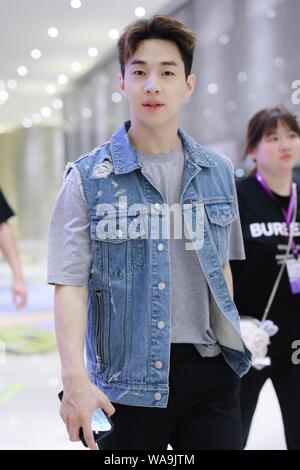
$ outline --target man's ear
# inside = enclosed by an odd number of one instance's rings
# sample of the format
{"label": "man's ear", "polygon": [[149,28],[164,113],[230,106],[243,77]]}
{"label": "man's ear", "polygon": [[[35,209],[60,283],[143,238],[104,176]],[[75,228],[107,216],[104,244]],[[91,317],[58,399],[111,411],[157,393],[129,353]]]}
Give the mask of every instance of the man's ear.
{"label": "man's ear", "polygon": [[127,97],[127,95],[125,87],[124,79],[121,73],[119,73],[118,76],[119,85],[119,89],[123,97]]}
{"label": "man's ear", "polygon": [[186,84],[186,90],[183,99],[186,102],[188,102],[190,97],[194,91],[196,83],[196,76],[195,74],[191,74],[187,77]]}

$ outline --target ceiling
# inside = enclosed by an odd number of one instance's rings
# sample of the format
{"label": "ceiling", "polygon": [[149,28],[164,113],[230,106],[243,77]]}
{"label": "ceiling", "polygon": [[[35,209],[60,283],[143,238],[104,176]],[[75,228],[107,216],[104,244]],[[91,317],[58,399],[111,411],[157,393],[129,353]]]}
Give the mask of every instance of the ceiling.
{"label": "ceiling", "polygon": [[[116,46],[116,39],[109,38],[109,30],[114,29],[121,31],[126,24],[137,19],[135,12],[136,7],[144,7],[147,17],[159,12],[169,4],[173,7],[176,1],[164,0],[81,0],[81,8],[73,9],[70,0],[0,0],[0,42],[0,133],[5,133],[16,127],[30,127],[33,115],[35,121],[41,119],[41,108],[48,107],[51,111],[51,116],[42,118],[41,124],[52,125],[60,122],[61,111],[54,108],[53,101],[61,96],[75,80],[92,68]],[[48,34],[49,27],[57,27],[59,34],[56,38],[51,38]],[[27,76],[19,76],[16,69],[23,64],[28,70]],[[31,58],[32,49],[39,49],[43,55],[38,60]],[[67,84],[58,84],[57,77],[62,74],[66,75],[69,80]],[[91,46],[98,49],[98,56],[93,58],[89,57],[88,50]],[[70,68],[73,62],[79,62],[82,69],[76,73]],[[55,93],[50,95],[46,90],[47,85],[54,85],[56,89]],[[12,89],[15,83],[10,80],[17,81],[17,87]],[[60,102],[56,102],[54,106],[59,107]]]}

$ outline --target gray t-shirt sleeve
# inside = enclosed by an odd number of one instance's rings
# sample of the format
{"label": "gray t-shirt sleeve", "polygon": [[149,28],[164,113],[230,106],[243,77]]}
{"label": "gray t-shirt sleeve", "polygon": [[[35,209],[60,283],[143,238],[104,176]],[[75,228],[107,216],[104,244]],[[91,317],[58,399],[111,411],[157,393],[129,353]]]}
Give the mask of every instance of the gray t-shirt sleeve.
{"label": "gray t-shirt sleeve", "polygon": [[65,179],[56,199],[49,224],[48,239],[48,253],[47,282],[50,284],[58,284],[76,286],[88,285],[90,275],[92,258],[91,253],[91,244],[89,232],[89,220],[87,204],[81,191],[80,182],[80,176],[74,167]]}
{"label": "gray t-shirt sleeve", "polygon": [[[246,259],[244,247],[243,236],[240,218],[237,194],[236,187],[234,184],[234,208],[237,215],[237,219],[233,221],[229,228],[229,245],[225,262],[232,260],[242,260]],[[226,157],[229,162],[231,169],[232,173],[232,177],[234,180],[234,171],[232,163],[230,159]]]}
{"label": "gray t-shirt sleeve", "polygon": [[232,260],[243,260],[246,258],[245,255],[243,237],[240,219],[238,205],[237,200],[235,195],[234,205],[237,215],[237,219],[230,225],[229,232],[230,230],[229,237],[229,247],[227,257],[227,261]]}

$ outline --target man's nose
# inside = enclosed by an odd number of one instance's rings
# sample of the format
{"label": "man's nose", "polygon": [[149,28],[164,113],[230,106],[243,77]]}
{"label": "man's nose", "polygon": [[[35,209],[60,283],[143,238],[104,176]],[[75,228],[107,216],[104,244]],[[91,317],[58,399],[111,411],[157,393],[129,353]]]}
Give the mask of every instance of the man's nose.
{"label": "man's nose", "polygon": [[152,93],[156,93],[160,92],[161,88],[159,82],[156,77],[152,77],[154,76],[150,77],[149,78],[145,84],[144,89],[145,92],[149,94]]}

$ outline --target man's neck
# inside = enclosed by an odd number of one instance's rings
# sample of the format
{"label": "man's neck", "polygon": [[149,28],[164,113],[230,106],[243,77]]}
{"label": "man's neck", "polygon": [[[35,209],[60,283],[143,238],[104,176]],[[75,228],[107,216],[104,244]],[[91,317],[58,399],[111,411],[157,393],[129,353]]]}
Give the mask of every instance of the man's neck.
{"label": "man's neck", "polygon": [[279,195],[284,196],[288,196],[291,194],[292,176],[292,172],[288,172],[281,175],[277,175],[260,170],[259,171],[260,173],[266,181],[272,191]]}
{"label": "man's neck", "polygon": [[153,154],[162,154],[170,152],[175,149],[179,145],[180,141],[178,134],[178,125],[158,126],[151,126],[153,127],[146,126],[139,122],[131,121],[131,125],[128,131],[128,135],[132,143],[136,149],[144,153]]}

